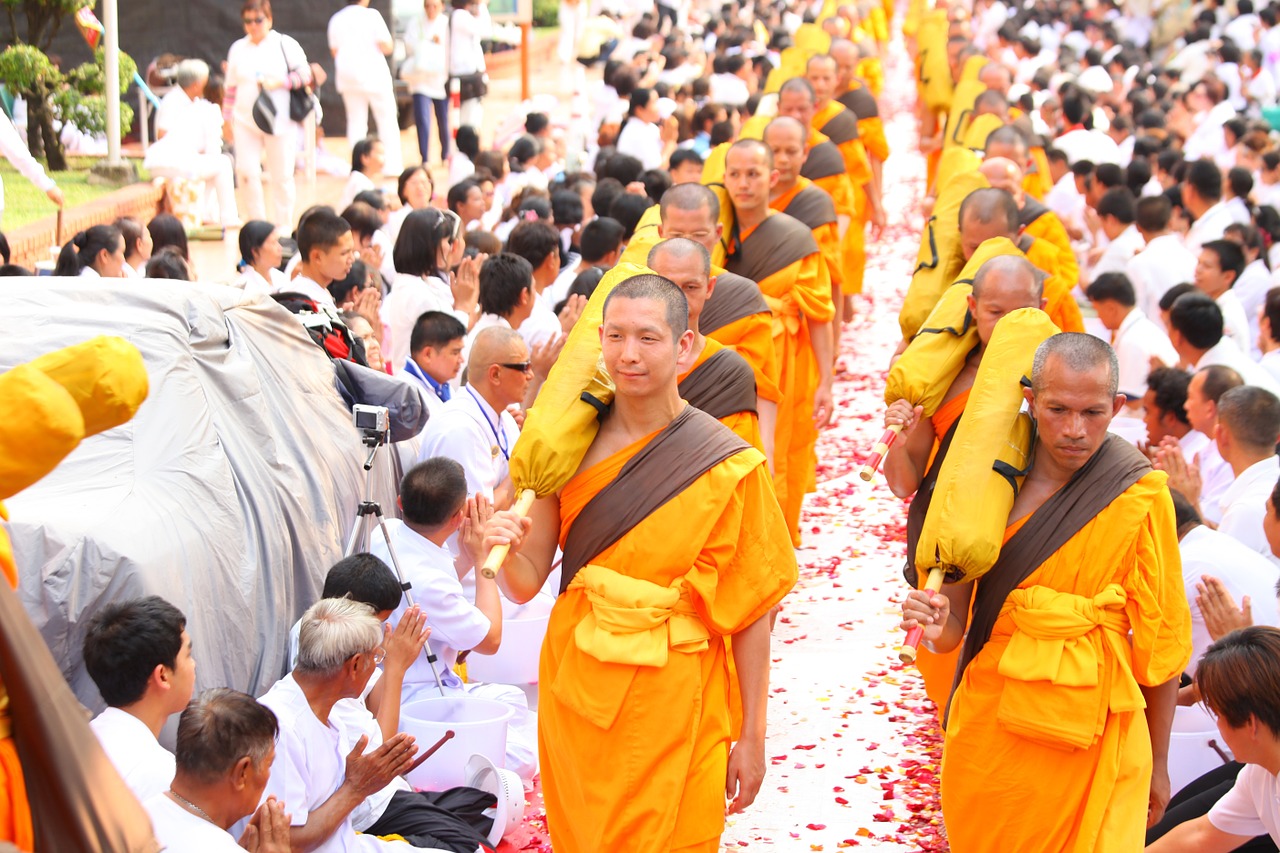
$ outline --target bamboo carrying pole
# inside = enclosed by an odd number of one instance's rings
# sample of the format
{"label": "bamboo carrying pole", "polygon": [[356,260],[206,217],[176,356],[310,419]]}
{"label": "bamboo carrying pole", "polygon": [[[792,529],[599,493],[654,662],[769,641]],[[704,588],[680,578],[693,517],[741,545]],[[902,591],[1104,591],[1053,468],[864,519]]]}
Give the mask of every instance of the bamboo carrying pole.
{"label": "bamboo carrying pole", "polygon": [[[501,545],[495,547],[491,550],[482,567],[481,572],[485,578],[495,578],[510,550],[510,545]],[[523,489],[513,509],[522,518],[527,517],[536,497],[535,491],[531,489]]]}
{"label": "bamboo carrying pole", "polygon": [[[920,624],[908,632],[906,639],[899,650],[899,658],[901,662],[908,664],[915,662],[917,655],[917,648],[923,636],[924,627]],[[925,592],[936,593],[942,588],[945,577],[945,571],[939,567],[930,570],[925,584],[923,588]]]}
{"label": "bamboo carrying pole", "polygon": [[874,446],[870,456],[859,472],[861,479],[866,482],[871,482],[885,456],[903,430],[902,425],[896,424],[887,428],[879,440]]}

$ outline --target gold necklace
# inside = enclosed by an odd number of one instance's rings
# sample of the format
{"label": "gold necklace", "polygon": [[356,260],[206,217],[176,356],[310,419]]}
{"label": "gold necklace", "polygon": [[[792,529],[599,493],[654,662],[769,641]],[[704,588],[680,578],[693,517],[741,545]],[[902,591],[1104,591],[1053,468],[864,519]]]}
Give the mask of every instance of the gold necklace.
{"label": "gold necklace", "polygon": [[176,792],[171,786],[167,793],[181,805],[196,813],[211,824],[217,825],[215,821],[202,809],[197,805]]}

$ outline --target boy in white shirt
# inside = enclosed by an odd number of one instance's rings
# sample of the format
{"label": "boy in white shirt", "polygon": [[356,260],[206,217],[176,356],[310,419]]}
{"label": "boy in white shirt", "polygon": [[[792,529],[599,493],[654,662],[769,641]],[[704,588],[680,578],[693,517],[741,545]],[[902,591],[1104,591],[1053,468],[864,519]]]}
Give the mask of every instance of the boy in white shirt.
{"label": "boy in white shirt", "polygon": [[355,258],[355,247],[350,225],[328,207],[316,207],[305,212],[300,220],[297,232],[298,255],[301,259],[297,273],[286,287],[287,291],[300,293],[315,301],[319,307],[336,308],[334,300],[328,289],[330,283],[347,278]]}
{"label": "boy in white shirt", "polygon": [[111,761],[130,790],[142,801],[168,790],[175,773],[175,757],[158,742],[159,733],[169,716],[186,708],[194,689],[195,665],[185,618],[177,608],[158,596],[153,596],[107,605],[90,620],[82,649],[86,667],[108,707],[89,724]]}

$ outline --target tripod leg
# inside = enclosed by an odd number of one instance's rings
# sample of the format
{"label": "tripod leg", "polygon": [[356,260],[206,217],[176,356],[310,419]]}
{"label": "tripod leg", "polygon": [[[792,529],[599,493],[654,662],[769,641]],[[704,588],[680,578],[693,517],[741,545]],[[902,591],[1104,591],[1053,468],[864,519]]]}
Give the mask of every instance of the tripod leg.
{"label": "tripod leg", "polygon": [[[375,508],[377,524],[384,538],[392,564],[394,570],[403,590],[408,606],[413,606],[414,602],[411,591],[412,585],[406,580],[401,568],[395,549],[383,516],[379,508]],[[436,667],[438,658],[430,649],[429,644],[424,650],[431,670],[441,697],[445,696],[441,679]]]}
{"label": "tripod leg", "polygon": [[357,552],[357,545],[366,542],[365,527],[366,517],[362,514],[358,514],[352,529],[345,549],[344,556],[351,556]]}

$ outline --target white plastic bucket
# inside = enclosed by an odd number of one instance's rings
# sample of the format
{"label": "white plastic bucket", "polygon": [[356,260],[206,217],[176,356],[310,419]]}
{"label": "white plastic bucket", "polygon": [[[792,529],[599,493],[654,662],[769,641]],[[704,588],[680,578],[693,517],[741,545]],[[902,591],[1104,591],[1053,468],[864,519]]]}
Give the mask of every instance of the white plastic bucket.
{"label": "white plastic bucket", "polygon": [[450,729],[456,734],[435,753],[406,777],[416,789],[440,791],[463,785],[466,779],[466,764],[473,754],[483,755],[499,767],[505,766],[505,760],[508,722],[514,711],[509,705],[492,700],[463,696],[452,696],[420,700],[404,705],[400,715],[400,730],[416,738],[419,750],[429,749]]}
{"label": "white plastic bucket", "polygon": [[503,633],[499,650],[493,655],[484,655],[473,652],[467,659],[468,680],[487,683],[519,685],[537,683],[540,654],[549,619],[555,600],[547,595],[539,594],[522,606],[503,600]]}
{"label": "white plastic bucket", "polygon": [[1214,722],[1200,704],[1191,706],[1181,706],[1176,709],[1170,736],[1168,765],[1172,794],[1176,794],[1184,787],[1208,771],[1218,768],[1224,763],[1221,756],[1208,743],[1212,739],[1224,753],[1230,754]]}

